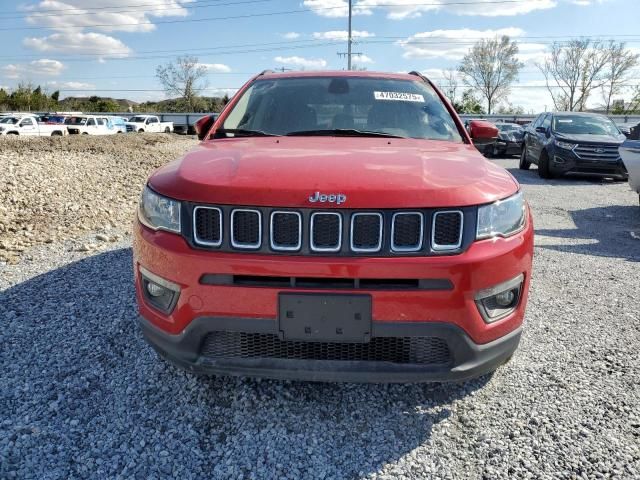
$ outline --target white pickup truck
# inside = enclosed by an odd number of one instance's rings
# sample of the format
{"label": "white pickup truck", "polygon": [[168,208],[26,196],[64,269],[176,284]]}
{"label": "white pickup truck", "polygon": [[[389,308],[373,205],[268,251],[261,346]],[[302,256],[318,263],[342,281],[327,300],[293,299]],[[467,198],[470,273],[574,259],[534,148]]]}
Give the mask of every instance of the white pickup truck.
{"label": "white pickup truck", "polygon": [[101,135],[107,135],[116,134],[117,130],[111,125],[107,117],[88,115],[81,115],[67,118],[65,125],[69,134]]}
{"label": "white pickup truck", "polygon": [[44,136],[62,136],[67,134],[67,130],[65,125],[54,125],[39,123],[34,115],[9,115],[0,119],[0,135]]}
{"label": "white pickup truck", "polygon": [[161,122],[157,116],[151,115],[137,115],[129,119],[129,120],[126,124],[127,132],[136,132],[140,133],[144,132],[159,133],[157,132],[169,133],[173,132],[173,122]]}

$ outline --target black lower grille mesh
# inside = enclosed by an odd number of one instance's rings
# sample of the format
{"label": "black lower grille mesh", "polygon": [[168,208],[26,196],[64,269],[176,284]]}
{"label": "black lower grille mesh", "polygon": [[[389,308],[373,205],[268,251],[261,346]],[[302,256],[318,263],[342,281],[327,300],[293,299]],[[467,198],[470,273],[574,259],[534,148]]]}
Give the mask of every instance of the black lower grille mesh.
{"label": "black lower grille mesh", "polygon": [[419,248],[421,243],[422,223],[422,215],[417,213],[408,213],[406,214],[399,214],[395,216],[393,223],[393,244],[395,248]]}
{"label": "black lower grille mesh", "polygon": [[208,358],[273,358],[286,359],[388,362],[400,364],[449,365],[452,360],[446,341],[436,337],[375,337],[368,343],[340,343],[318,342],[283,341],[273,334],[234,332],[214,332],[207,335],[201,351],[202,355]]}
{"label": "black lower grille mesh", "polygon": [[221,241],[220,219],[221,213],[219,209],[202,208],[198,208],[195,213],[195,218],[194,222],[195,226],[195,234],[199,242],[218,243]]}
{"label": "black lower grille mesh", "polygon": [[459,243],[462,223],[462,215],[458,212],[443,212],[436,215],[434,223],[434,244],[439,245],[449,245],[454,246]]}
{"label": "black lower grille mesh", "polygon": [[233,214],[232,222],[233,236],[233,240],[236,244],[247,245],[254,245],[260,243],[260,217],[258,213],[254,211],[236,210]]}
{"label": "black lower grille mesh", "polygon": [[331,249],[336,248],[340,245],[340,216],[333,214],[315,214],[313,218],[312,234],[313,248]]}

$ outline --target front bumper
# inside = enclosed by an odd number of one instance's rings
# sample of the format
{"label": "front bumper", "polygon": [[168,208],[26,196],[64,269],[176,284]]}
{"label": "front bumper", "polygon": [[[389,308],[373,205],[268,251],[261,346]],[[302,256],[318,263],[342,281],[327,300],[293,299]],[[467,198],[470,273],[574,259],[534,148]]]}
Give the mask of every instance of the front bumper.
{"label": "front bumper", "polygon": [[[195,250],[179,235],[160,231],[151,231],[137,222],[134,231],[134,266],[137,298],[144,335],[160,353],[181,366],[200,372],[317,380],[402,382],[444,380],[462,380],[491,371],[505,361],[517,347],[527,301],[533,251],[533,227],[529,215],[526,228],[515,236],[475,242],[462,254],[447,256],[366,257],[282,256]],[[417,365],[406,363],[327,360],[276,358],[210,358],[202,353],[203,343],[210,332],[242,332],[273,335],[277,324],[279,294],[283,293],[366,294],[371,296],[373,330],[372,339],[387,337],[435,337],[444,340],[452,358],[445,364]],[[435,279],[449,287],[432,289],[356,290],[258,286],[229,284],[209,284],[203,279],[212,274],[222,276],[255,276],[269,278],[288,276],[316,278],[403,279]],[[489,324],[484,321],[476,304],[476,294],[522,274],[524,278],[520,300],[515,310],[507,316]],[[180,294],[170,314],[165,314],[149,305],[143,294],[141,268],[180,287]]]}
{"label": "front bumper", "polygon": [[402,383],[436,381],[462,381],[491,372],[508,360],[516,349],[521,337],[521,327],[494,341],[486,344],[476,344],[458,327],[443,323],[429,323],[405,322],[393,324],[385,323],[373,323],[373,334],[374,338],[391,337],[423,337],[444,339],[451,354],[451,361],[446,364],[430,366],[371,361],[296,359],[286,358],[212,358],[202,351],[208,335],[213,332],[249,332],[254,335],[277,336],[276,321],[271,319],[212,318],[200,317],[194,319],[184,331],[175,336],[165,333],[140,316],[139,323],[144,336],[160,355],[175,364],[193,373],[248,376],[292,380],[319,381]]}
{"label": "front bumper", "polygon": [[607,177],[619,179],[628,179],[628,173],[620,157],[616,161],[583,159],[577,156],[573,151],[560,148],[552,148],[549,155],[550,163],[549,167],[551,172],[557,175],[569,174],[576,175]]}
{"label": "front bumper", "polygon": [[496,152],[500,155],[520,155],[522,148],[522,141],[517,141],[515,142],[503,140],[498,140],[496,143]]}

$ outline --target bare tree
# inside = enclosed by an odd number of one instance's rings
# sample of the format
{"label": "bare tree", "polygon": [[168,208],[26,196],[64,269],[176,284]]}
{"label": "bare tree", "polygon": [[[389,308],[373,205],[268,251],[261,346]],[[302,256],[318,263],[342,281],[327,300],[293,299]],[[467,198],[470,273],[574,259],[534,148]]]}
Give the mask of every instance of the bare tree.
{"label": "bare tree", "polygon": [[458,86],[457,83],[458,81],[457,70],[452,68],[447,69],[443,69],[441,72],[443,79],[441,86],[444,93],[453,105],[457,100],[457,90]]}
{"label": "bare tree", "polygon": [[640,55],[633,53],[626,48],[626,44],[622,42],[618,43],[612,41],[607,45],[608,55],[608,63],[603,85],[602,90],[607,115],[610,111],[613,97],[620,94],[624,88],[624,83],[628,80],[629,74],[639,63]]}
{"label": "bare tree", "polygon": [[191,112],[196,106],[198,96],[207,86],[207,82],[203,79],[206,75],[207,68],[199,63],[197,58],[192,56],[183,56],[177,58],[175,62],[171,62],[165,65],[158,66],[156,70],[156,76],[162,85],[168,96],[177,96],[183,99]]}
{"label": "bare tree", "polygon": [[517,58],[518,50],[518,45],[507,36],[493,39],[485,39],[478,41],[464,57],[458,69],[464,83],[470,87],[481,92],[487,103],[487,113],[491,114],[493,106],[508,95],[511,84],[515,82],[523,65]]}
{"label": "bare tree", "polygon": [[602,42],[588,39],[573,39],[565,44],[553,42],[549,55],[543,64],[537,65],[545,78],[547,88],[552,98],[556,110],[581,111],[586,107],[586,103],[592,91],[603,86],[605,81],[607,65],[609,61],[610,52]]}

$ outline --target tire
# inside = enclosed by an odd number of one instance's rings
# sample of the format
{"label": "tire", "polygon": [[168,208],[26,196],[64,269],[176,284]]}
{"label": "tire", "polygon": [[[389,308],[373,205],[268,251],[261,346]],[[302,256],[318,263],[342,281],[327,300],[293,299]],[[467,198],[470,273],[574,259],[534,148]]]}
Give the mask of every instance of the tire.
{"label": "tire", "polygon": [[541,178],[546,179],[550,179],[554,177],[550,170],[549,162],[549,158],[547,152],[543,151],[540,157],[538,164],[538,173]]}
{"label": "tire", "polygon": [[88,135],[88,132],[82,132],[82,135]]}
{"label": "tire", "polygon": [[171,128],[167,127],[164,129],[164,133],[168,133],[167,134],[171,133],[170,129]]}
{"label": "tire", "polygon": [[519,165],[519,169],[522,170],[529,170],[531,163],[526,158],[526,147],[524,146],[523,145],[520,157]]}
{"label": "tire", "polygon": [[10,132],[6,135],[16,135],[17,137],[18,133],[16,132]]}
{"label": "tire", "polygon": [[51,135],[52,136],[61,136],[63,135],[62,132],[58,131],[53,131]]}
{"label": "tire", "polygon": [[143,129],[139,129],[138,132],[139,133],[144,133],[144,130]]}

